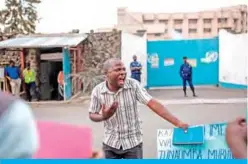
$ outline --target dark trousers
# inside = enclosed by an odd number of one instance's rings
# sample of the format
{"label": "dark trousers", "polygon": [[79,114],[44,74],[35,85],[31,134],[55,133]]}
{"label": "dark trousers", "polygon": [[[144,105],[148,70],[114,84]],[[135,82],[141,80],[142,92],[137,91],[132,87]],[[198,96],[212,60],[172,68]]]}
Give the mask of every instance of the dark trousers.
{"label": "dark trousers", "polygon": [[142,143],[130,149],[124,150],[121,148],[119,149],[113,148],[105,144],[103,144],[103,149],[105,156],[106,159],[142,159],[143,157],[143,145]]}
{"label": "dark trousers", "polygon": [[194,95],[195,95],[195,92],[194,87],[192,81],[192,79],[190,78],[185,78],[187,79],[183,79],[183,89],[185,96],[186,94],[186,88],[187,82],[190,87]]}
{"label": "dark trousers", "polygon": [[141,82],[141,74],[135,74],[135,73],[131,75],[131,78],[135,79],[140,82]]}
{"label": "dark trousers", "polygon": [[32,83],[25,83],[25,85],[26,97],[29,102],[31,102],[32,98],[38,98],[38,95],[36,90],[36,86],[35,82],[30,82]]}

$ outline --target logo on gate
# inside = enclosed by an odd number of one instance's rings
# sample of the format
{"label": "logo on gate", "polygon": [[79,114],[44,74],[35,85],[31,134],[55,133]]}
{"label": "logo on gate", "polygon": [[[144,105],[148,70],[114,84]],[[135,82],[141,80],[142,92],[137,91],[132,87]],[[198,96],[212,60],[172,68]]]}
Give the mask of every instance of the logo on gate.
{"label": "logo on gate", "polygon": [[153,53],[155,54],[151,54],[149,55],[148,53],[148,61],[147,59],[148,63],[152,64],[151,65],[151,68],[158,68],[159,66],[159,58],[157,53]]}
{"label": "logo on gate", "polygon": [[206,51],[205,58],[201,58],[201,62],[204,63],[213,63],[217,61],[218,57],[218,52],[214,51],[208,51],[207,53]]}

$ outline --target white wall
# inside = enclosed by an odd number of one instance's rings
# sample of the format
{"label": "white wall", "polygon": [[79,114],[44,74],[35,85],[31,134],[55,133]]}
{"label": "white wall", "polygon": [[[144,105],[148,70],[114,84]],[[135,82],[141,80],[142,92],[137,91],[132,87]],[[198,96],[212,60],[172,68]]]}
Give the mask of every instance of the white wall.
{"label": "white wall", "polygon": [[248,61],[247,63],[248,57],[248,34],[231,34],[224,30],[221,30],[219,34],[219,81],[221,82],[234,84],[243,85],[247,85],[247,67]]}
{"label": "white wall", "polygon": [[141,86],[142,85],[143,87],[147,85],[147,38],[145,34],[143,37],[142,37],[131,34],[126,32],[122,32],[121,41],[121,57],[126,67],[129,78],[131,76],[130,65],[133,59],[132,60],[133,55],[137,55],[137,59],[142,65]]}

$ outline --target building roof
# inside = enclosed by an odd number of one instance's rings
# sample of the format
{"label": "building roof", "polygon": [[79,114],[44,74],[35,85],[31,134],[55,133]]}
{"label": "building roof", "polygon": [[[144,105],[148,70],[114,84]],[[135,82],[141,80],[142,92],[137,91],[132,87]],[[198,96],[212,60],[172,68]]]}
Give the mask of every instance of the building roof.
{"label": "building roof", "polygon": [[87,35],[85,34],[51,34],[45,35],[39,34],[39,35],[19,36],[18,36],[15,38],[10,39],[6,40],[0,42],[0,49],[7,48],[49,48],[70,47],[74,47],[76,46],[87,38]]}

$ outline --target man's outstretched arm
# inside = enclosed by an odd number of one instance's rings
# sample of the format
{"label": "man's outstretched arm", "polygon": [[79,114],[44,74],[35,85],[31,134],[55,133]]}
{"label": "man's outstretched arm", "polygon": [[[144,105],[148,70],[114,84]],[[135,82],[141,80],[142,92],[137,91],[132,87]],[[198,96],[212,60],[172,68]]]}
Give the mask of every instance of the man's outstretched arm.
{"label": "man's outstretched arm", "polygon": [[170,112],[165,107],[165,106],[160,103],[156,100],[155,99],[151,99],[148,103],[147,105],[150,109],[161,117],[177,127],[178,127],[182,128],[187,129],[188,125],[184,123],[177,118]]}
{"label": "man's outstretched arm", "polygon": [[143,104],[146,105],[154,112],[164,119],[168,121],[177,127],[178,127],[182,128],[187,129],[188,125],[184,123],[178,119],[171,113],[168,111],[166,107],[165,107],[160,103],[149,95],[145,89],[140,86],[141,85],[137,83],[137,89],[136,93],[138,101]]}

